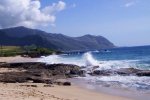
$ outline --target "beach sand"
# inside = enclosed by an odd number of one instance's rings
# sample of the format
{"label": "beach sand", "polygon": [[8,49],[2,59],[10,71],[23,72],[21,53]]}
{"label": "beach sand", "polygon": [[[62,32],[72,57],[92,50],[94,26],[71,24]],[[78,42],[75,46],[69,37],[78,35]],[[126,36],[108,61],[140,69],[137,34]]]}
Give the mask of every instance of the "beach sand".
{"label": "beach sand", "polygon": [[0,57],[0,62],[5,62],[9,63],[18,62],[34,62],[38,61],[39,58],[34,58],[26,57],[16,56],[14,57]]}
{"label": "beach sand", "polygon": [[37,84],[29,83],[0,83],[0,100],[130,100],[132,99],[124,98],[122,97],[109,95],[95,92],[79,88],[80,87],[74,86],[60,86],[48,87],[44,87],[44,84],[36,83]]}
{"label": "beach sand", "polygon": [[[108,94],[97,92],[92,91],[85,89],[79,87],[74,85],[70,86],[58,86],[56,85],[53,87],[46,86],[44,87],[45,84],[36,83],[0,83],[0,100],[132,100],[124,97],[116,96],[115,96]],[[38,58],[25,58],[18,56],[14,57],[0,57],[0,62],[36,62]],[[0,71],[0,73],[11,72],[16,72],[21,71],[17,69],[3,68],[1,68]],[[24,71],[24,70],[20,70],[22,71]]]}

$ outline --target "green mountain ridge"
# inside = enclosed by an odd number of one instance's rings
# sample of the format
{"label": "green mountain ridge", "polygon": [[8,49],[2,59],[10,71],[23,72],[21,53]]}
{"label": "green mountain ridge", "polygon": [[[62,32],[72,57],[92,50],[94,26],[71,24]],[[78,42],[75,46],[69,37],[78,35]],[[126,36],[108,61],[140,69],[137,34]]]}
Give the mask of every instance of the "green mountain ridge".
{"label": "green mountain ridge", "polygon": [[112,48],[116,46],[104,37],[102,36],[86,35],[79,37],[72,37],[61,34],[48,33],[37,29],[32,29],[24,27],[20,26],[22,27],[16,27],[12,28],[2,29],[0,31],[0,43],[1,45],[18,46],[32,45],[33,44],[42,47],[44,47],[52,49],[65,51],[76,50],[96,50],[101,49]]}

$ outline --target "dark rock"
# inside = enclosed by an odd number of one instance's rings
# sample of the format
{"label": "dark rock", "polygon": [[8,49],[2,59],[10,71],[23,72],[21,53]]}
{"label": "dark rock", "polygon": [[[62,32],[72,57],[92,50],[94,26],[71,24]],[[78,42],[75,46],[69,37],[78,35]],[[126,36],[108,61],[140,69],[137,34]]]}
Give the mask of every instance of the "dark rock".
{"label": "dark rock", "polygon": [[8,72],[6,73],[2,73],[0,78],[0,82],[11,83],[21,83],[26,82],[26,80],[28,76],[23,73],[19,72]]}
{"label": "dark rock", "polygon": [[63,82],[59,81],[53,82],[57,85],[63,85]]}
{"label": "dark rock", "polygon": [[95,70],[91,73],[89,74],[92,75],[97,75],[108,76],[112,74],[114,72],[110,70]]}
{"label": "dark rock", "polygon": [[42,87],[52,87],[52,85],[45,85]]}
{"label": "dark rock", "polygon": [[63,85],[66,86],[71,86],[71,82],[64,82]]}
{"label": "dark rock", "polygon": [[53,81],[51,79],[47,79],[43,81],[45,82],[43,83],[49,84],[53,84]]}
{"label": "dark rock", "polygon": [[56,75],[54,76],[59,75],[64,76],[69,78],[70,77],[74,77],[74,75],[78,75],[81,76],[80,70],[82,69],[80,67],[76,65],[66,64],[51,64],[53,65],[49,65],[48,69],[49,67],[49,70],[51,70],[52,75]]}
{"label": "dark rock", "polygon": [[77,75],[79,71],[75,70],[71,70],[69,74],[76,75]]}
{"label": "dark rock", "polygon": [[93,69],[94,70],[100,67],[98,66],[94,66]]}
{"label": "dark rock", "polygon": [[42,83],[46,82],[42,79],[34,78],[36,79],[32,79],[33,81],[33,83]]}
{"label": "dark rock", "polygon": [[26,63],[2,63],[0,64],[0,68],[9,68],[13,69],[13,68],[17,69],[21,71],[21,70],[25,70],[27,71],[19,72],[9,72],[1,73],[0,82],[14,83],[19,82],[19,83],[23,82],[27,82],[40,83],[52,84],[54,80],[59,79],[73,77],[76,75],[79,76],[83,76],[84,73],[79,66],[68,64],[54,64],[48,65],[44,63],[33,62],[30,62]]}
{"label": "dark rock", "polygon": [[85,76],[86,71],[84,70],[70,70],[70,72],[66,74],[72,75]]}
{"label": "dark rock", "polygon": [[144,76],[150,76],[150,70],[142,70],[134,68],[119,68],[121,69],[111,70],[95,70],[91,73],[88,74],[96,76],[95,75],[105,76],[114,75],[116,74],[117,75],[123,75],[121,76],[127,75],[131,75]]}
{"label": "dark rock", "polygon": [[37,85],[20,85],[22,88],[22,86],[29,87],[37,87]]}
{"label": "dark rock", "polygon": [[31,85],[31,87],[37,87],[37,85]]}
{"label": "dark rock", "polygon": [[78,74],[80,76],[85,77],[86,75],[85,76],[86,72],[85,70],[80,70]]}
{"label": "dark rock", "polygon": [[71,86],[71,82],[61,81],[55,81],[54,83],[57,85],[63,86],[61,85],[66,86]]}
{"label": "dark rock", "polygon": [[132,68],[121,68],[117,70],[114,72],[120,75],[134,75],[141,70],[133,68]]}
{"label": "dark rock", "polygon": [[42,69],[44,67],[46,67],[46,64],[42,63],[34,62],[27,62],[25,63],[4,63],[0,65],[0,67],[7,68],[18,68],[31,69],[37,69],[35,68]]}
{"label": "dark rock", "polygon": [[140,71],[135,74],[138,76],[150,76],[150,70],[146,70],[148,71]]}
{"label": "dark rock", "polygon": [[122,68],[116,71],[116,73],[120,75],[131,75],[144,76],[150,76],[150,70],[143,70],[132,68]]}

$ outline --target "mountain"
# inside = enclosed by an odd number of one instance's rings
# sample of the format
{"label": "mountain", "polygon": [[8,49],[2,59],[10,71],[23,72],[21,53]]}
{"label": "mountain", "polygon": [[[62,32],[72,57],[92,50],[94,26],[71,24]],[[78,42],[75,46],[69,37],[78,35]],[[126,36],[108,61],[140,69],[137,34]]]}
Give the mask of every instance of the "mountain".
{"label": "mountain", "polygon": [[61,34],[48,33],[40,30],[35,29],[31,29],[21,26],[22,27],[17,27],[4,29],[0,29],[0,44],[3,45],[9,45],[22,46],[35,44],[35,45],[48,48],[65,51],[74,50],[94,50],[107,48],[111,48],[115,47],[113,43],[112,43],[108,40],[105,38],[101,36],[86,35],[79,37],[71,37]]}

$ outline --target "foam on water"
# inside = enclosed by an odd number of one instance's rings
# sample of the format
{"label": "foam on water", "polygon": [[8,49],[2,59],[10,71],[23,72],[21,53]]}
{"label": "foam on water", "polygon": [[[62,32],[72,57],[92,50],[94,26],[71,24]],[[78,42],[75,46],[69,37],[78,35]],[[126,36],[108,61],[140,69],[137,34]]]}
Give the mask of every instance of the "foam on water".
{"label": "foam on water", "polygon": [[83,59],[85,63],[84,65],[87,66],[98,66],[99,65],[98,61],[94,59],[91,53],[92,52],[88,52],[83,55]]}
{"label": "foam on water", "polygon": [[141,90],[143,92],[142,90],[144,90],[144,92],[150,92],[150,77],[146,77],[130,76],[122,76],[117,75],[113,76],[100,76],[102,77],[90,76],[85,77],[83,78],[82,76],[82,81],[83,79],[85,80],[91,83],[91,84],[95,84],[100,86],[104,86],[118,88],[132,89],[137,90]]}
{"label": "foam on water", "polygon": [[44,57],[40,57],[42,58],[38,61],[40,62],[44,62],[48,64],[56,64],[60,63],[69,64],[73,64],[81,66],[85,66],[89,68],[95,66],[99,66],[98,70],[99,68],[99,70],[110,69],[128,68],[136,68],[140,69],[141,68],[150,69],[150,64],[145,64],[139,63],[139,60],[98,60],[94,58],[91,52],[87,52],[79,56],[62,55],[52,55]]}
{"label": "foam on water", "polygon": [[80,59],[76,57],[65,57],[68,55],[49,55],[51,56],[40,57],[42,58],[37,61],[39,62],[43,62],[49,64],[57,64],[61,63],[66,64],[73,64],[81,66],[84,66],[83,61]]}
{"label": "foam on water", "polygon": [[60,56],[58,55],[52,55],[48,56],[45,57],[45,56],[40,57],[42,58],[37,61],[39,62],[43,62],[49,64],[54,64],[58,62],[58,59],[60,59]]}
{"label": "foam on water", "polygon": [[90,52],[86,52],[88,53],[84,53],[81,57],[67,57],[67,55],[52,55],[44,57],[40,57],[42,58],[38,61],[41,62],[43,62],[49,64],[55,64],[60,63],[69,64],[73,64],[81,66],[88,66],[86,67],[93,66],[98,66],[99,64],[99,62],[93,58],[92,54]]}
{"label": "foam on water", "polygon": [[[94,56],[100,56],[102,55],[97,55],[101,53],[99,52],[95,51],[97,52],[88,52],[81,54],[77,54],[71,55],[73,54],[67,55],[68,54],[58,55],[52,55],[45,57],[40,57],[42,58],[38,61],[40,62],[44,62],[48,64],[56,64],[60,63],[69,64],[73,64],[81,66],[85,66],[88,73],[93,67],[94,66],[98,66],[100,67],[94,70],[99,70],[110,69],[112,70],[122,68],[133,68],[144,69],[149,70],[150,69],[149,58],[144,58],[144,60],[138,59],[127,59],[129,60],[123,59],[114,59],[110,60],[104,59],[98,59]],[[87,74],[86,77],[82,78],[92,83],[93,84],[97,84],[107,86],[120,87],[133,89],[148,90],[150,91],[150,77],[146,77],[130,76],[121,76],[117,75],[107,76],[101,76],[97,77],[95,76],[91,76]],[[95,53],[95,55],[92,54]]]}
{"label": "foam on water", "polygon": [[99,70],[109,69],[113,69],[126,68],[132,68],[130,67],[135,68],[136,68],[136,60],[109,60],[107,61],[99,61]]}

